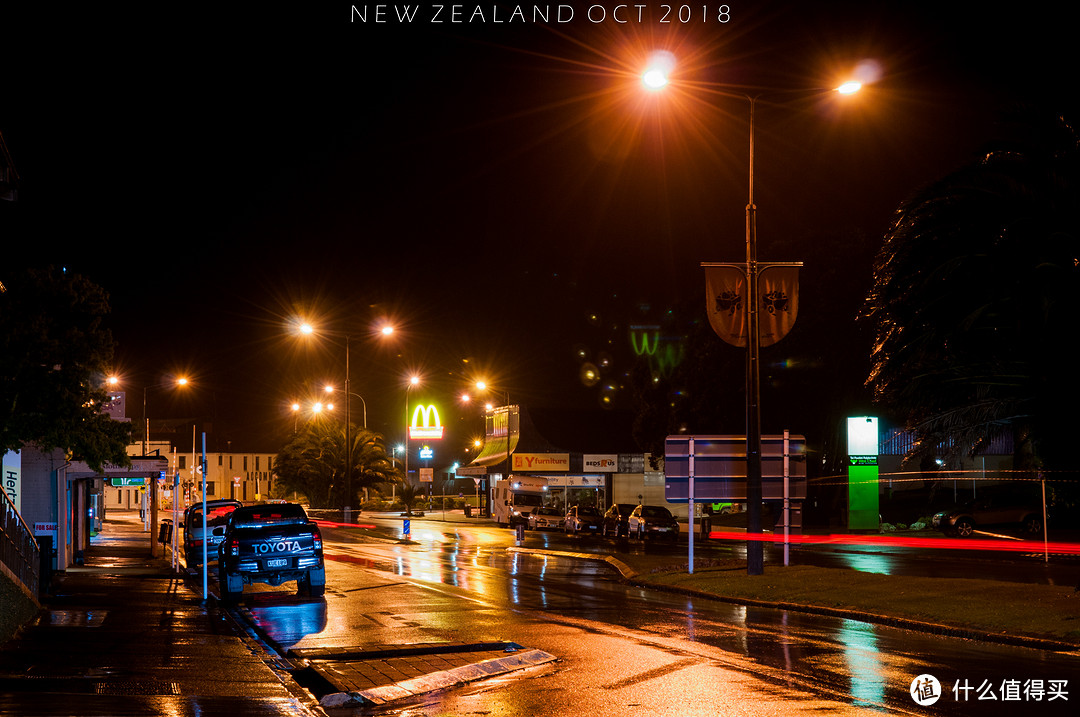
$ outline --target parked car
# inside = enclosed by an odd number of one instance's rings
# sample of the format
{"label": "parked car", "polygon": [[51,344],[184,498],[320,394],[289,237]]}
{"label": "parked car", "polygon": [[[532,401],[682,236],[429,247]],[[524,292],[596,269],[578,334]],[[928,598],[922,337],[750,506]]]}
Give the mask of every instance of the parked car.
{"label": "parked car", "polygon": [[628,519],[636,506],[632,504],[613,504],[605,513],[601,527],[601,532],[604,537],[616,537],[628,535]]}
{"label": "parked car", "polygon": [[664,538],[673,541],[677,540],[680,531],[678,522],[667,508],[660,506],[639,505],[633,510],[628,519],[628,534],[641,540],[648,539]]}
{"label": "parked car", "polygon": [[577,534],[582,532],[597,533],[601,531],[604,519],[598,508],[590,506],[572,506],[567,513],[564,520],[565,531],[569,534]]}
{"label": "parked car", "polygon": [[979,529],[990,526],[999,527],[1018,527],[1025,533],[1031,535],[1040,535],[1043,530],[1043,511],[1040,503],[1026,496],[1011,491],[987,493],[958,507],[937,513],[932,518],[932,526],[950,536],[970,537]]}
{"label": "parked car", "polygon": [[536,507],[528,516],[528,527],[533,530],[544,529],[558,529],[564,523],[564,518],[561,512],[557,509],[553,507]]}
{"label": "parked car", "polygon": [[203,554],[203,541],[206,540],[207,561],[217,560],[218,546],[223,538],[225,524],[233,511],[242,506],[242,502],[231,499],[219,499],[206,501],[206,536],[203,532],[203,506],[201,502],[188,507],[185,511],[183,519],[184,536],[183,545],[186,567],[193,568],[202,564]]}
{"label": "parked car", "polygon": [[219,549],[218,577],[222,600],[229,602],[236,601],[242,594],[244,585],[259,582],[277,586],[292,580],[297,580],[298,593],[306,593],[314,597],[323,596],[325,585],[325,573],[322,538],[318,526],[309,520],[302,506],[293,503],[259,505],[237,508],[229,517]]}

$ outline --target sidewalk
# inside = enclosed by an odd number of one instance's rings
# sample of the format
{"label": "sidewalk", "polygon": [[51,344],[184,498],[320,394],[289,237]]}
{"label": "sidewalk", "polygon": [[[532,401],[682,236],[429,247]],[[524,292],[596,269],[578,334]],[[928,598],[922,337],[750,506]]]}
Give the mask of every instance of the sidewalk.
{"label": "sidewalk", "polygon": [[231,717],[323,714],[307,693],[292,686],[292,679],[275,669],[256,640],[245,635],[215,603],[202,604],[201,583],[172,575],[169,557],[149,557],[149,536],[137,514],[113,511],[85,554],[84,565],[57,575],[41,617],[0,648],[0,715],[96,715],[227,714]]}

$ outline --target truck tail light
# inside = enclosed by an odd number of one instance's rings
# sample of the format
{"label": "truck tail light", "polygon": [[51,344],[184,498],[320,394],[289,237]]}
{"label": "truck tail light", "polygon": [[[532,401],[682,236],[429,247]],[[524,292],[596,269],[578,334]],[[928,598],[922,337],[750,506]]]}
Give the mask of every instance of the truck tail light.
{"label": "truck tail light", "polygon": [[239,539],[234,539],[230,541],[228,551],[231,556],[239,556]]}
{"label": "truck tail light", "polygon": [[320,531],[316,529],[313,534],[313,545],[315,550],[322,550],[323,546],[322,539]]}

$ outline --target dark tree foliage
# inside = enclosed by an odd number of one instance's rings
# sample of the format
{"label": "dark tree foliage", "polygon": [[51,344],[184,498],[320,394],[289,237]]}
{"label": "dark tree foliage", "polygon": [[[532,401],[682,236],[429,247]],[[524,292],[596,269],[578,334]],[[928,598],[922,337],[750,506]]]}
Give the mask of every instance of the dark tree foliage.
{"label": "dark tree foliage", "polygon": [[1050,468],[1072,462],[1072,421],[1080,394],[1070,359],[1080,321],[1076,305],[1080,281],[1078,142],[1074,130],[1059,118],[1055,122],[1033,125],[1024,142],[994,151],[922,191],[901,206],[876,260],[874,285],[865,311],[876,332],[868,383],[880,404],[901,416],[920,436],[920,453],[972,454],[1001,431],[1015,434],[1018,454]]}
{"label": "dark tree foliage", "polygon": [[84,460],[97,471],[105,464],[129,465],[126,449],[131,433],[130,424],[116,421],[100,411],[108,399],[103,380],[114,355],[111,335],[101,324],[110,309],[105,291],[83,277],[52,268],[43,270],[25,270],[2,277],[6,291],[0,294],[0,450],[17,450],[31,442],[45,450],[62,449],[74,460]]}
{"label": "dark tree foliage", "polygon": [[401,476],[386,453],[384,440],[381,435],[364,428],[351,427],[349,438],[352,444],[352,496],[346,497],[346,440],[344,424],[319,418],[308,422],[278,454],[275,462],[276,488],[278,492],[294,492],[304,495],[312,508],[333,508],[358,505],[356,498],[362,489],[379,483],[400,482]]}

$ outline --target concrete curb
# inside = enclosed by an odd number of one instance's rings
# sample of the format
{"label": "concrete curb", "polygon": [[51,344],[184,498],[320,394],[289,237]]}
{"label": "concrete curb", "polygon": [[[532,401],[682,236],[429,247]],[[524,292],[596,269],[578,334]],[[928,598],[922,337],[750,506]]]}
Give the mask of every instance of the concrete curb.
{"label": "concrete curb", "polygon": [[606,562],[618,570],[623,580],[635,586],[733,604],[780,609],[796,612],[848,619],[906,629],[925,633],[957,637],[986,642],[1061,652],[1071,652],[1080,653],[1080,645],[1056,639],[996,633],[911,619],[854,610],[781,602],[775,602],[726,596],[693,589],[657,584],[641,579],[638,573],[624,563],[610,556],[600,556],[592,554],[511,547],[508,552],[544,555]]}
{"label": "concrete curb", "polygon": [[505,549],[510,553],[544,555],[605,562],[615,568],[625,580],[632,580],[637,577],[638,573],[625,563],[609,555],[605,556],[589,553],[583,553],[513,547]]}
{"label": "concrete curb", "polygon": [[360,705],[367,706],[378,706],[482,679],[552,662],[556,657],[543,651],[534,649],[516,653],[502,657],[471,664],[357,692],[342,692],[325,695],[320,701],[321,706],[329,708]]}

